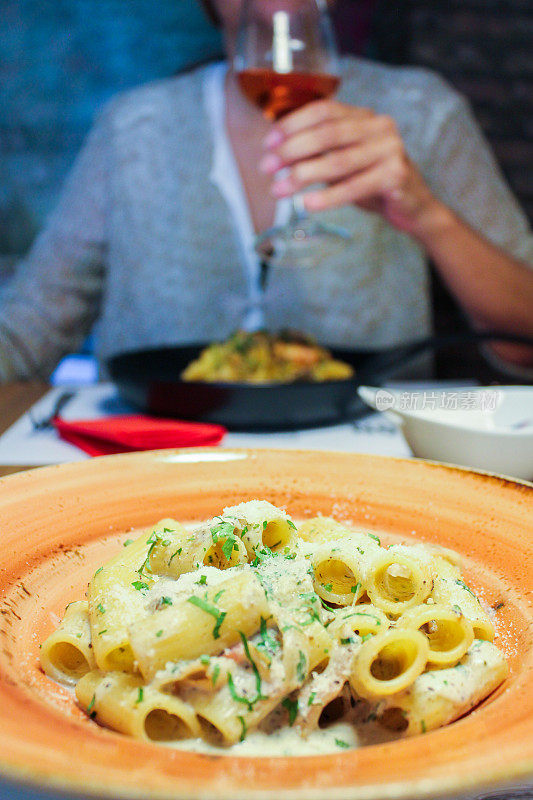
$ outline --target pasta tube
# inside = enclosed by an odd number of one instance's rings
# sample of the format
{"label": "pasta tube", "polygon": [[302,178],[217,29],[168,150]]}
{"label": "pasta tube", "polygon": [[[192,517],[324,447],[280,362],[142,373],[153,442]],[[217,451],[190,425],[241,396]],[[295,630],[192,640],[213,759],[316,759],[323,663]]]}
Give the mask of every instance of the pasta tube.
{"label": "pasta tube", "polygon": [[203,595],[193,594],[187,598],[177,599],[172,606],[156,612],[132,626],[129,633],[132,650],[144,677],[149,679],[169,662],[196,658],[203,654],[209,655],[219,653],[239,640],[241,631],[247,638],[260,629],[261,619],[270,618],[269,607],[264,590],[253,572],[249,570],[233,575],[227,580],[207,589]]}
{"label": "pasta tube", "polygon": [[309,672],[316,668],[321,663],[329,660],[330,654],[333,647],[333,641],[328,632],[319,621],[315,621],[310,625],[302,628],[291,625],[282,625],[282,629],[287,628],[283,634],[283,663],[285,671],[287,685],[291,687],[289,691],[303,683]]}
{"label": "pasta tube", "polygon": [[97,671],[92,671],[83,677],[76,686],[76,696],[81,705],[90,716],[94,716],[100,723],[112,729],[139,739],[151,741],[175,741],[200,735],[200,728],[192,707],[179,698],[159,691],[150,685],[145,686],[139,676],[117,672],[113,672],[103,675]]}
{"label": "pasta tube", "polygon": [[431,596],[435,603],[458,607],[465,617],[472,622],[475,638],[493,642],[495,634],[494,625],[488,614],[484,610],[475,594],[462,579],[459,570],[446,559],[442,558],[435,558],[436,572],[433,590]]}
{"label": "pasta tube", "polygon": [[390,615],[399,615],[409,608],[418,605],[426,600],[433,588],[433,559],[423,547],[419,546],[393,545],[387,550],[382,550],[375,556],[368,571],[365,588],[372,603]]}
{"label": "pasta tube", "polygon": [[284,695],[284,690],[280,685],[275,689],[271,687],[267,688],[261,699],[249,705],[242,703],[235,699],[236,695],[244,700],[244,695],[239,695],[234,682],[231,691],[228,684],[215,694],[209,695],[199,693],[191,702],[195,709],[204,738],[213,743],[228,746],[244,739],[248,730],[256,727],[280,702]]}
{"label": "pasta tube", "polygon": [[292,547],[296,537],[296,527],[286,512],[263,500],[253,500],[231,507],[225,508],[222,515],[222,520],[237,521],[241,530],[240,536],[245,545],[250,558],[255,558],[257,548],[263,545],[276,552],[286,547]]}
{"label": "pasta tube", "polygon": [[349,527],[329,517],[320,516],[305,521],[298,529],[298,536],[305,542],[318,545],[325,544],[341,545],[353,548],[356,552],[355,554],[362,566],[366,564],[370,556],[380,551],[380,538],[373,533]]}
{"label": "pasta tube", "polygon": [[384,612],[371,604],[360,604],[337,610],[335,613],[335,618],[328,626],[327,630],[330,635],[340,640],[347,638],[351,638],[354,633],[362,637],[378,634],[387,630],[390,626],[390,622]]}
{"label": "pasta tube", "polygon": [[157,537],[149,531],[123,548],[121,552],[102,567],[98,569],[89,584],[88,597],[93,649],[97,666],[104,671],[122,670],[133,672],[133,655],[129,643],[128,627],[145,615],[143,590],[151,586],[153,579],[147,569],[150,548],[154,546]]}
{"label": "pasta tube", "polygon": [[432,664],[443,667],[455,665],[464,655],[473,643],[474,633],[471,622],[463,615],[458,607],[453,608],[440,604],[422,604],[406,611],[397,621],[397,628],[411,628],[419,630],[427,636],[429,643],[428,661]]}
{"label": "pasta tube", "polygon": [[357,552],[349,540],[342,540],[335,545],[327,544],[319,546],[311,557],[314,573],[313,585],[317,594],[328,602],[340,605],[350,605],[358,601],[363,592],[363,579],[361,567]]}
{"label": "pasta tube", "polygon": [[150,555],[150,570],[157,575],[176,578],[185,573],[190,572],[204,566],[212,566],[222,570],[248,562],[247,551],[242,541],[236,534],[234,525],[216,518],[190,531],[180,526],[173,531],[166,527],[160,535]]}
{"label": "pasta tube", "polygon": [[375,636],[365,642],[358,651],[350,678],[350,685],[355,694],[364,698],[377,697],[396,693],[408,687],[422,672],[426,666],[429,649],[428,639],[417,630],[407,629],[390,629],[385,632]]}
{"label": "pasta tube", "polygon": [[[298,702],[298,715],[297,724],[301,731],[307,733],[318,726],[319,720],[323,711],[329,706],[328,710],[338,713],[340,704],[341,716],[344,711],[344,699],[339,703],[337,699],[343,694],[343,690],[352,670],[355,656],[361,644],[361,638],[355,637],[354,641],[347,645],[336,645],[333,649],[331,657],[324,671],[318,674],[316,672],[299,693]],[[336,701],[333,707],[329,705]]]}
{"label": "pasta tube", "polygon": [[91,641],[91,634],[88,611],[88,604],[84,601],[77,601],[68,605],[63,619],[59,626],[45,641],[42,645],[40,656],[42,668],[47,675],[58,682],[69,684],[74,684],[89,671],[95,669],[95,661]]}
{"label": "pasta tube", "polygon": [[466,713],[492,692],[507,677],[509,669],[502,653],[490,642],[476,640],[456,667],[427,671],[420,675],[407,690],[384,698],[374,709],[382,726],[407,736],[426,732],[451,722]]}

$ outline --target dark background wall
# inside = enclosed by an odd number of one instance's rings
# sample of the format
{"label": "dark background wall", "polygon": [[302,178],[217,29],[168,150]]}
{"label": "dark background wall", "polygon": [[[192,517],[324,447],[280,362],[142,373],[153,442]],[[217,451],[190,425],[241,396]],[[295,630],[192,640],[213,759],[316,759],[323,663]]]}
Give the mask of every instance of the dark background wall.
{"label": "dark background wall", "polygon": [[[454,87],[468,97],[480,124],[492,146],[507,179],[529,217],[533,222],[533,0],[405,0],[399,3],[391,0],[378,0],[373,17],[371,41],[374,55],[390,63],[422,65],[437,71],[446,77]],[[437,373],[442,377],[468,377],[474,374],[486,382],[503,377],[496,370],[490,368],[477,347],[466,347],[442,352],[436,357]],[[436,333],[448,333],[468,326],[457,305],[435,273],[433,273],[433,301]]]}
{"label": "dark background wall", "polygon": [[98,108],[114,93],[144,82],[167,76],[191,63],[221,51],[220,36],[208,23],[198,3],[193,0],[0,0],[0,270],[8,271],[20,253],[25,251],[55,204],[63,179],[70,167]]}
{"label": "dark background wall", "polygon": [[[29,0],[0,0],[0,82],[2,98],[0,105],[0,270],[8,271],[18,257],[27,248],[56,201],[63,180],[99,106],[111,95],[132,85],[168,75],[186,65],[220,51],[219,35],[210,27],[195,0]],[[477,116],[494,148],[507,177],[526,210],[533,217],[533,0],[339,0],[336,17],[342,48],[393,63],[420,64],[439,71],[471,99]]]}

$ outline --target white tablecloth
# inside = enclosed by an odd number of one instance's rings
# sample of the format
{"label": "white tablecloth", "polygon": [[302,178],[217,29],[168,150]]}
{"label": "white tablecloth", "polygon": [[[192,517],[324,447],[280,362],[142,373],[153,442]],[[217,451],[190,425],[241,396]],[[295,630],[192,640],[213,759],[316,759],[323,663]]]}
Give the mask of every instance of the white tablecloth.
{"label": "white tablecloth", "polygon": [[[379,415],[374,414],[355,423],[287,432],[261,433],[228,433],[223,441],[223,446],[257,448],[261,447],[334,450],[406,457],[411,455],[409,448],[396,428]],[[0,437],[0,465],[40,465],[83,460],[89,457],[77,448],[61,440],[54,430],[34,431],[31,418],[38,420],[49,415],[58,397],[66,387],[58,387],[51,390]],[[112,414],[126,413],[134,411],[121,401],[113,384],[104,383],[81,388],[61,412],[63,417],[68,420],[100,418]]]}

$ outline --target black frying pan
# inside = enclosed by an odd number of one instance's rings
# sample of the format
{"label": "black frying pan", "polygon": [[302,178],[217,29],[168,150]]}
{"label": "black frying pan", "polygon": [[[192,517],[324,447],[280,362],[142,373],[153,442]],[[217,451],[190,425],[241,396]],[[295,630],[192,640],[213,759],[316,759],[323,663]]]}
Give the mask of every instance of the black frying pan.
{"label": "black frying pan", "polygon": [[533,345],[532,339],[504,334],[467,332],[443,337],[432,337],[410,344],[376,352],[367,352],[330,348],[334,356],[353,365],[356,375],[349,379],[312,383],[303,381],[285,384],[206,383],[181,381],[180,374],[207,344],[200,344],[135,351],[113,357],[106,366],[123,399],[143,410],[156,415],[219,423],[233,430],[280,430],[332,424],[359,416],[366,408],[356,391],[360,384],[377,384],[425,352],[434,352],[452,346],[487,340],[496,340]]}

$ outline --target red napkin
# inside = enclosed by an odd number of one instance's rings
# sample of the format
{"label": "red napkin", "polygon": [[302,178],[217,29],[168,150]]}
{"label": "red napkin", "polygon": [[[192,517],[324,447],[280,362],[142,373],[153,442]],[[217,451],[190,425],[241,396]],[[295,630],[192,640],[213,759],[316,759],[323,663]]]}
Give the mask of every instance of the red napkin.
{"label": "red napkin", "polygon": [[107,455],[129,451],[217,445],[226,433],[226,428],[218,425],[157,418],[144,415],[125,415],[85,421],[66,421],[60,417],[54,418],[53,423],[61,438],[73,444],[92,456]]}

